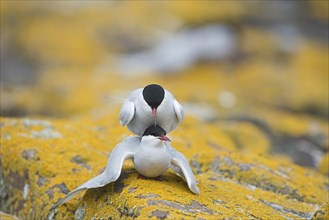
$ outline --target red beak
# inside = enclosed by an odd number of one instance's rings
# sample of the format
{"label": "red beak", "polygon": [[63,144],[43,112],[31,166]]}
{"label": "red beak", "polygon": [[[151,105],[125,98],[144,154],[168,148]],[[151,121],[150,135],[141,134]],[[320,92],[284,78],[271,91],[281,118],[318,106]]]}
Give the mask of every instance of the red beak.
{"label": "red beak", "polygon": [[152,108],[152,115],[154,118],[155,119],[156,119],[157,109],[156,108]]}
{"label": "red beak", "polygon": [[167,141],[171,142],[171,140],[166,136],[164,135],[157,138],[163,141]]}

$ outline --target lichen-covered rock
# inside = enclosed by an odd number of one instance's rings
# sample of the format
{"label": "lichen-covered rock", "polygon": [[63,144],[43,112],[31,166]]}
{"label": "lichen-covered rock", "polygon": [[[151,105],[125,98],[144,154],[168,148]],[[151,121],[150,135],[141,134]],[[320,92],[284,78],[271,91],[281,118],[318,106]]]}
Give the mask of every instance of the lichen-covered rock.
{"label": "lichen-covered rock", "polygon": [[329,202],[327,202],[321,206],[314,214],[312,218],[312,220],[325,220],[329,219]]}
{"label": "lichen-covered rock", "polygon": [[326,153],[322,158],[322,159],[319,165],[319,172],[325,175],[329,176],[329,153]]}
{"label": "lichen-covered rock", "polygon": [[[70,119],[54,120],[49,118],[27,119],[1,118],[0,190],[1,210],[27,219],[72,219],[100,219],[124,217],[133,218],[232,218],[276,219],[327,218],[328,208],[329,139],[328,130],[328,51],[326,25],[328,21],[328,1],[317,1],[309,0],[290,3],[278,1],[251,4],[247,1],[190,1],[187,8],[185,2],[170,1],[152,2],[147,1],[115,3],[111,1],[96,2],[66,1],[1,1],[1,47],[5,53],[1,54],[1,66],[0,106],[1,116],[43,115],[49,117],[71,117]],[[102,188],[90,190],[52,212],[47,211],[51,204],[83,182],[96,175],[104,168],[109,154],[114,146],[130,134],[127,129],[119,126],[118,115],[119,100],[126,97],[131,90],[142,87],[149,83],[158,83],[173,93],[183,105],[188,118],[171,134],[174,147],[185,154],[189,160],[200,186],[201,193],[198,197],[190,193],[185,182],[171,172],[164,174],[163,181],[138,179],[131,162],[125,163],[121,177],[118,181]],[[168,39],[175,39],[186,31],[190,33],[209,25],[223,26],[235,48],[226,59],[209,59],[206,53],[187,65],[178,61],[179,71],[172,67],[171,72],[160,66],[148,75],[123,74],[121,60],[133,54],[147,54],[162,45]],[[147,69],[155,65],[157,59],[146,59]],[[185,44],[179,43],[174,50],[182,52]],[[302,168],[293,164],[314,168]],[[186,54],[195,58],[194,53]],[[6,214],[0,213],[1,220]],[[272,23],[271,27],[262,24]]]}
{"label": "lichen-covered rock", "polygon": [[3,220],[17,220],[20,219],[15,216],[5,213],[1,211],[0,212],[0,219]]}
{"label": "lichen-covered rock", "polygon": [[[37,119],[24,119],[2,118],[0,123],[1,131],[1,186],[0,190],[1,206],[4,211],[24,218],[33,219],[47,218],[52,219],[116,219],[122,217],[131,218],[178,219],[182,218],[207,219],[237,218],[266,219],[307,219],[322,216],[322,212],[327,213],[326,208],[317,209],[328,201],[328,192],[329,182],[327,177],[313,170],[295,165],[286,158],[249,151],[239,151],[231,133],[216,124],[207,123],[188,117],[181,126],[170,135],[173,141],[172,145],[185,154],[196,176],[201,195],[192,194],[183,180],[170,171],[164,174],[162,180],[139,178],[130,161],[125,162],[121,176],[117,181],[101,188],[88,190],[66,204],[50,212],[49,207],[60,198],[85,181],[98,174],[101,169],[105,167],[108,155],[116,144],[129,134],[125,128],[120,127],[117,118],[118,111],[114,111],[105,116],[94,118],[84,116],[69,120]],[[260,139],[254,144],[267,146],[267,142]],[[243,142],[252,145],[254,142]]]}
{"label": "lichen-covered rock", "polygon": [[[54,1],[50,3],[26,1],[2,1],[0,9],[3,34],[1,45],[5,52],[1,58],[4,67],[2,77],[0,106],[1,116],[10,116],[43,115],[50,117],[69,117],[88,112],[97,117],[120,105],[120,101],[128,95],[130,91],[144,86],[149,83],[158,83],[173,93],[183,105],[187,115],[193,115],[205,121],[211,121],[221,127],[240,152],[249,152],[261,154],[276,153],[288,156],[297,164],[314,168],[327,174],[329,145],[328,125],[328,58],[326,28],[320,28],[328,22],[328,2],[310,1],[296,1],[292,4],[281,1],[274,1],[270,4],[265,3],[251,4],[246,1],[229,2],[223,1],[191,1],[188,8],[184,2],[171,1],[152,3],[148,1],[114,3],[106,1],[93,3]],[[226,58],[220,56],[215,59],[211,54],[193,47],[195,52],[182,53],[186,48],[191,49],[190,45],[199,45],[193,39],[199,39],[198,30],[208,30],[208,26],[220,28],[224,37],[210,34],[226,45],[222,48]],[[32,136],[52,139],[61,136],[60,132],[54,131],[46,126],[43,130],[33,131]],[[171,56],[176,63],[168,62],[158,54],[176,54],[177,50],[185,59],[176,59]],[[38,155],[33,147],[24,151],[24,158],[37,159]],[[124,70],[134,69],[135,63],[142,72],[138,74]],[[211,137],[207,143],[213,147],[218,148],[213,142],[217,137]],[[182,39],[176,44],[162,44],[173,39]],[[142,54],[143,60],[132,58],[137,54]],[[265,24],[275,22],[270,27],[259,24],[258,20]],[[73,160],[84,161],[83,157],[77,155]],[[132,65],[125,65],[127,60],[133,60]],[[63,16],[63,11],[68,11],[69,17]],[[300,26],[300,17],[305,24]],[[137,19],[129,19],[131,14]],[[180,137],[184,131],[176,133]],[[320,25],[314,27],[314,22]],[[164,64],[158,60],[165,60]]]}

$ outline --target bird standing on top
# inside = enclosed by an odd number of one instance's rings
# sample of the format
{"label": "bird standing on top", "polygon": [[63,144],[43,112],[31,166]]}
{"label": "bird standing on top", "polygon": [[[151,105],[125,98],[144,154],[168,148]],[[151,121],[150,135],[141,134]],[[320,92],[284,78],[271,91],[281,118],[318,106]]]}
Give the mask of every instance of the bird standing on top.
{"label": "bird standing on top", "polygon": [[143,88],[137,89],[130,93],[128,97],[123,104],[120,113],[120,122],[122,126],[127,126],[129,130],[137,135],[142,136],[143,132],[150,126],[155,124],[160,126],[168,133],[177,127],[178,124],[183,121],[184,115],[183,109],[182,107],[170,92],[166,90],[159,85],[155,84],[150,84]]}

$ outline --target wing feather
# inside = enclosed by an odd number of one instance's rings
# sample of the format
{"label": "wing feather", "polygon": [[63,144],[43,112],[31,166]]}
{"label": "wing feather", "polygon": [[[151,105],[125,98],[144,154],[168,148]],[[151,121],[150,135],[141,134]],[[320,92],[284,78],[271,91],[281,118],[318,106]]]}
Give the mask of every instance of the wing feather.
{"label": "wing feather", "polygon": [[175,113],[179,123],[181,123],[184,117],[184,112],[182,107],[178,101],[174,98],[173,102],[174,108]]}
{"label": "wing feather", "polygon": [[193,193],[198,194],[199,194],[199,190],[193,173],[189,164],[187,160],[183,154],[177,151],[172,147],[168,144],[170,148],[170,153],[172,157],[171,164],[172,162],[172,167],[175,172],[181,176],[183,176],[187,182],[188,186]]}
{"label": "wing feather", "polygon": [[123,126],[125,126],[130,123],[130,122],[133,118],[135,113],[135,107],[134,102],[132,102],[128,100],[126,100],[123,104],[120,111],[120,115],[119,120],[120,118],[120,124]]}
{"label": "wing feather", "polygon": [[121,143],[117,145],[111,153],[108,161],[106,169],[99,175],[89,180],[78,187],[69,193],[63,198],[58,200],[50,209],[54,209],[70,200],[79,193],[87,189],[98,188],[115,181],[119,178],[124,160],[128,159],[133,158],[136,149],[140,143],[140,138],[136,137],[128,137]]}

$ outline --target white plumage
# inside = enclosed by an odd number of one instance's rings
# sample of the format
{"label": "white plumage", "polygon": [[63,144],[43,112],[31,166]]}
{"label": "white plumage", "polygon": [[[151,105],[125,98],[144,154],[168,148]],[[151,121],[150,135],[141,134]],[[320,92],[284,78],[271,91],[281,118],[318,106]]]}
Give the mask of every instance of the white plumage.
{"label": "white plumage", "polygon": [[145,129],[154,124],[161,126],[165,130],[167,134],[176,128],[179,123],[183,121],[184,115],[183,109],[182,107],[170,92],[164,89],[164,97],[160,105],[156,107],[156,119],[152,113],[152,108],[146,101],[143,95],[143,88],[135,90],[129,94],[128,98],[124,102],[120,112],[120,122],[122,126],[127,126],[130,131],[137,135],[141,136],[145,130]]}
{"label": "white plumage", "polygon": [[53,209],[66,202],[82,191],[88,189],[101,187],[115,181],[119,178],[124,160],[128,159],[132,159],[135,167],[138,172],[147,177],[155,177],[159,176],[171,168],[179,175],[183,177],[187,182],[189,188],[194,194],[199,194],[199,190],[196,184],[196,181],[188,162],[184,155],[174,149],[167,141],[162,140],[167,137],[156,135],[157,136],[150,135],[146,135],[142,137],[129,137],[115,147],[111,153],[105,170],[99,175],[84,183],[72,191],[50,208]]}

